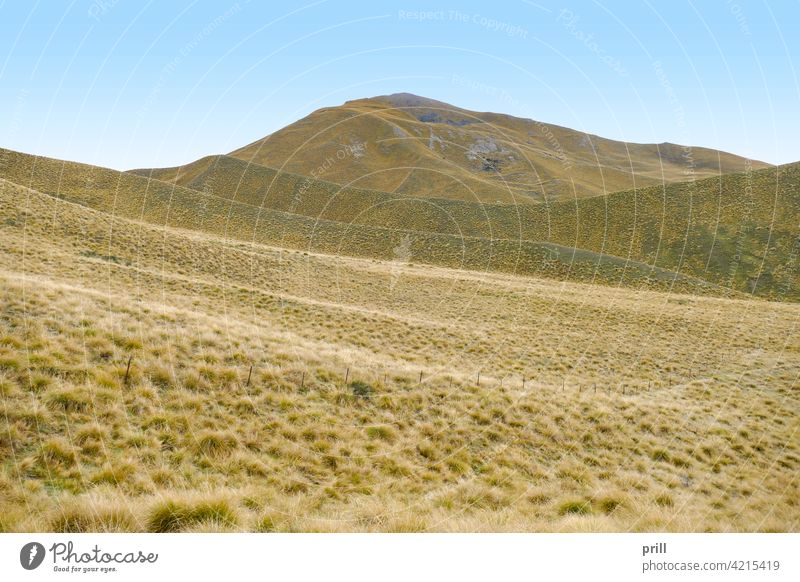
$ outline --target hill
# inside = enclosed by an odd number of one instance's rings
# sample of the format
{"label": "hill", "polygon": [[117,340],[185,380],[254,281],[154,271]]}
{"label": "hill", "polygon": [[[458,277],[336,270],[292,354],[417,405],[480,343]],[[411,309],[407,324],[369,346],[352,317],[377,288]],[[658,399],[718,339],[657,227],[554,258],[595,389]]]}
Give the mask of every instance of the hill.
{"label": "hill", "polygon": [[[292,250],[166,225],[183,217],[183,196],[192,196],[199,229],[221,209],[199,205],[196,192],[150,182],[150,195],[175,195],[163,216],[152,196],[134,198],[142,179],[39,159],[36,173],[62,177],[55,197],[0,179],[0,503],[0,531],[94,532],[101,531],[797,531],[800,457],[797,374],[800,363],[797,305],[691,296],[435,267]],[[82,193],[77,177],[81,174],[114,191]],[[91,209],[85,203],[107,199],[110,212]],[[143,223],[141,212],[159,219]]]}
{"label": "hill", "polygon": [[[233,159],[224,160],[221,179],[213,173],[205,173],[202,181],[194,184],[198,190],[173,185],[134,174],[22,154],[5,150],[2,155],[9,161],[0,177],[54,196],[108,213],[158,225],[190,229],[235,239],[335,255],[342,254],[391,260],[404,257],[405,261],[476,270],[537,274],[557,279],[697,293],[726,294],[730,292],[706,281],[637,262],[542,241],[483,237],[484,230],[490,233],[493,223],[481,225],[483,212],[480,206],[448,201],[464,226],[474,230],[474,235],[459,234],[459,226],[438,230],[432,225],[441,223],[437,214],[416,212],[416,203],[404,210],[414,215],[396,215],[392,211],[374,217],[368,213],[353,221],[353,213],[389,195],[373,191],[347,190],[337,197],[338,187],[322,182],[306,184],[305,178],[269,170],[261,171],[251,183],[256,190],[243,190],[240,197],[234,188],[207,189],[204,184],[220,184],[222,179],[239,179],[229,171],[228,164],[248,165]],[[263,182],[268,177],[272,185],[268,202],[258,203]],[[293,207],[298,194],[304,188],[300,203]],[[333,205],[326,196],[334,197],[339,201]],[[390,224],[384,216],[395,216]],[[313,213],[324,208],[323,216]],[[467,225],[474,220],[477,226]]]}
{"label": "hill", "polygon": [[579,198],[657,184],[703,178],[726,173],[765,168],[769,165],[711,149],[670,144],[639,144],[619,142],[559,126],[501,114],[474,112],[430,99],[403,93],[345,102],[342,106],[323,108],[290,125],[229,155],[249,162],[344,185],[419,197],[455,199],[473,202],[527,203]]}
{"label": "hill", "polygon": [[[800,300],[800,280],[797,265],[799,227],[794,217],[800,215],[800,163],[688,182],[654,186],[575,200],[536,205],[480,204],[448,199],[420,200],[412,196],[346,187],[283,172],[224,156],[215,156],[178,168],[161,170],[155,175],[241,203],[298,214],[325,221],[380,227],[415,236],[446,234],[463,241],[476,238],[491,241],[493,246],[523,246],[531,242],[555,244],[558,248],[547,256],[571,259],[570,249],[579,249],[601,257],[606,255],[699,279],[734,292],[742,292],[779,300]],[[513,253],[485,263],[488,268],[521,273],[545,273],[527,266],[530,261]],[[432,260],[424,254],[414,253],[419,261]],[[341,244],[342,252],[349,252],[349,244]],[[385,251],[375,256],[387,257]]]}
{"label": "hill", "polygon": [[225,156],[206,158],[188,166],[162,171],[162,176],[186,182],[190,187],[178,186],[139,175],[3,151],[6,163],[0,177],[101,210],[154,223],[199,230],[245,240],[335,254],[392,259],[401,251],[413,262],[551,277],[557,279],[699,293],[730,294],[745,293],[778,300],[800,300],[800,276],[796,264],[799,228],[794,219],[800,211],[800,164],[583,199],[538,205],[477,204],[445,199],[422,201],[415,197],[340,186],[267,168]]}

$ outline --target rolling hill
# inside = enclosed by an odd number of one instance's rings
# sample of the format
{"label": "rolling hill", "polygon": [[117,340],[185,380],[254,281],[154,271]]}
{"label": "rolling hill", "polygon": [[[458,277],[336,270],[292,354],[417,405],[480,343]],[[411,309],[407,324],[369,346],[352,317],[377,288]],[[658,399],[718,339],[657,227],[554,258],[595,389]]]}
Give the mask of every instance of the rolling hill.
{"label": "rolling hill", "polygon": [[[93,532],[334,531],[797,531],[800,455],[797,377],[800,351],[796,329],[800,306],[763,301],[701,297],[603,286],[299,251],[128,218],[0,180],[0,531]],[[133,190],[119,190],[117,210],[136,208],[125,200]]]}
{"label": "rolling hill", "polygon": [[[439,191],[385,191],[379,182],[343,186],[332,180],[357,157],[352,149],[327,170],[303,175],[232,156],[211,156],[178,168],[125,172],[0,149],[0,531],[112,532],[317,531],[797,531],[800,456],[798,398],[800,295],[800,163],[744,171],[570,199],[547,195],[514,205]],[[465,128],[463,112],[435,113],[427,108],[415,122]],[[465,167],[459,171],[486,195],[495,179]]]}
{"label": "rolling hill", "polygon": [[[346,187],[278,171],[227,156],[216,156],[179,168],[161,170],[157,175],[195,189],[265,209],[269,208],[326,221],[381,227],[402,233],[447,234],[463,241],[474,238],[489,240],[497,247],[533,242],[558,244],[559,249],[548,255],[570,260],[572,248],[602,256],[607,255],[692,277],[727,289],[775,299],[800,300],[800,277],[796,262],[799,229],[795,219],[800,213],[800,163],[686,182],[662,185],[575,200],[532,205],[480,204],[448,199],[420,199],[410,196]],[[544,273],[531,268],[523,255],[510,254],[488,264],[486,268],[523,273]],[[421,260],[431,260],[423,253],[414,253]],[[386,259],[386,252],[376,254]]]}
{"label": "rolling hill", "polygon": [[447,199],[427,199],[340,186],[260,166],[226,156],[206,158],[188,166],[160,172],[165,179],[194,176],[182,186],[129,173],[30,156],[5,150],[2,154],[8,161],[0,177],[94,208],[157,224],[200,230],[234,238],[334,254],[392,259],[403,246],[411,261],[468,269],[545,276],[557,279],[698,293],[729,294],[745,293],[778,300],[800,300],[800,279],[795,258],[797,254],[800,170],[798,164],[571,201],[527,205],[479,204]]}

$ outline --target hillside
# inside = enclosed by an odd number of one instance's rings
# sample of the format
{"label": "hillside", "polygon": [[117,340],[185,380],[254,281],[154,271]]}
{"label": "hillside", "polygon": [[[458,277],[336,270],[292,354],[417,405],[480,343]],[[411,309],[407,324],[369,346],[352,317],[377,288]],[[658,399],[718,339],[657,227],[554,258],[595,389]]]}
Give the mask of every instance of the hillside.
{"label": "hillside", "polygon": [[[274,209],[310,217],[320,221],[338,221],[355,230],[354,224],[380,227],[421,237],[440,232],[457,238],[456,244],[475,238],[491,240],[493,246],[525,247],[528,242],[551,243],[562,249],[548,255],[565,260],[564,248],[612,256],[702,280],[727,289],[780,300],[800,300],[800,272],[797,263],[800,205],[800,163],[689,182],[655,186],[577,200],[538,205],[479,204],[443,199],[422,201],[410,196],[338,186],[248,163],[224,155],[203,159],[185,167],[160,170],[157,175],[201,191],[265,209]],[[485,260],[486,268],[521,273],[547,273],[531,268],[524,254],[513,256],[513,252],[493,261]],[[414,253],[418,261],[432,260],[426,253]],[[341,252],[349,252],[351,247],[343,243]],[[469,263],[473,269],[481,263]]]}
{"label": "hillside", "polygon": [[[408,197],[398,199],[410,203],[397,214],[391,206],[378,215],[367,212],[354,219],[359,210],[372,208],[389,195],[375,191],[348,190],[340,192],[336,186],[270,170],[262,170],[251,183],[253,190],[241,188],[241,195],[233,188],[219,184],[239,183],[239,175],[230,171],[230,164],[248,167],[245,163],[228,158],[220,165],[221,175],[206,172],[201,182],[192,182],[199,190],[177,186],[130,173],[38,157],[3,150],[6,163],[0,177],[71,202],[75,202],[108,213],[158,225],[190,229],[240,240],[330,254],[402,260],[458,268],[545,276],[555,279],[704,294],[729,294],[729,290],[703,280],[638,262],[582,249],[574,249],[544,241],[483,237],[484,233],[490,233],[497,219],[480,206],[445,200],[458,223],[445,222],[437,212],[418,212],[419,201]],[[272,185],[266,198],[260,192],[265,178]],[[513,215],[499,214],[500,220],[511,220]],[[503,212],[514,207],[497,206]],[[475,234],[463,235],[459,229]]]}
{"label": "hillside", "polygon": [[[294,251],[164,224],[182,213],[182,196],[194,195],[199,228],[221,209],[198,205],[195,191],[174,189],[173,213],[157,214],[158,205],[135,197],[136,179],[61,164],[63,184],[79,185],[72,173],[82,171],[98,184],[120,184],[113,209],[136,215],[137,208],[160,218],[152,224],[87,207],[85,202],[115,198],[93,191],[79,204],[54,196],[0,180],[0,413],[0,531],[650,531],[797,531],[800,457],[797,375],[800,351],[796,330],[800,306],[760,301],[697,297],[417,265],[398,258],[388,261]],[[149,192],[165,196],[171,189],[151,182]]]}
{"label": "hillside", "polygon": [[778,300],[800,301],[800,274],[797,267],[798,226],[794,219],[800,212],[800,168],[798,164],[696,181],[546,205],[475,204],[441,199],[425,202],[413,197],[337,186],[333,184],[254,165],[227,156],[208,158],[186,167],[169,170],[172,176],[193,175],[189,189],[139,175],[1,150],[6,163],[0,177],[104,211],[153,223],[205,231],[235,238],[326,253],[392,259],[403,247],[411,262],[551,277],[556,279],[701,293],[728,294],[745,293]]}
{"label": "hillside", "polygon": [[258,141],[230,153],[233,157],[284,171],[351,186],[425,198],[440,198],[479,202],[525,203],[580,198],[657,184],[703,178],[733,172],[764,168],[769,165],[711,149],[670,144],[640,144],[617,142],[563,127],[496,113],[473,112],[430,99],[403,93],[347,102],[341,106],[322,109]]}

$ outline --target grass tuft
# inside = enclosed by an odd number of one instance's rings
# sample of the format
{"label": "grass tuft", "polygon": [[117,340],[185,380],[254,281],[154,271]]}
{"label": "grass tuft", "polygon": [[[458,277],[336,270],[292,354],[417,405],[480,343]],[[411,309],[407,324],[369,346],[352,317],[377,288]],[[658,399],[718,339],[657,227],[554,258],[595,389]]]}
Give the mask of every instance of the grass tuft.
{"label": "grass tuft", "polygon": [[147,524],[148,531],[154,533],[164,533],[179,532],[204,523],[232,527],[237,525],[238,519],[236,512],[227,500],[210,500],[193,502],[187,501],[168,500],[157,505],[150,513]]}
{"label": "grass tuft", "polygon": [[559,515],[587,515],[592,513],[592,508],[591,504],[588,500],[580,499],[571,499],[561,503],[559,506]]}
{"label": "grass tuft", "polygon": [[51,392],[46,395],[46,401],[51,407],[59,409],[65,412],[85,412],[91,404],[91,400],[88,394],[81,390],[65,388]]}
{"label": "grass tuft", "polygon": [[79,503],[73,503],[64,508],[50,521],[50,527],[53,532],[64,533],[132,532],[139,528],[131,511],[127,508],[95,502],[91,500],[84,500]]}
{"label": "grass tuft", "polygon": [[213,458],[217,458],[225,456],[229,454],[238,447],[238,439],[234,434],[228,431],[207,431],[199,436],[197,441],[198,451],[203,454]]}
{"label": "grass tuft", "polygon": [[371,385],[365,382],[361,381],[354,381],[349,384],[349,386],[354,396],[361,398],[367,399],[371,397],[373,390]]}

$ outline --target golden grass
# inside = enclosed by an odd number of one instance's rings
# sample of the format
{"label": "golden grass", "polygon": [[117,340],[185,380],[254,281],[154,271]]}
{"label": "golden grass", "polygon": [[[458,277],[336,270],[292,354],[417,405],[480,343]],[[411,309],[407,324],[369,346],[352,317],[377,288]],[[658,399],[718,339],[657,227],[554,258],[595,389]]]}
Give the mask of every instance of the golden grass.
{"label": "golden grass", "polygon": [[[188,188],[132,174],[0,150],[3,178],[114,215],[170,227],[187,228],[232,239],[316,252],[429,264],[471,270],[531,275],[559,280],[675,292],[735,297],[747,294],[783,301],[800,301],[800,277],[795,266],[799,250],[796,217],[800,211],[800,163],[692,182],[655,186],[584,199],[540,204],[489,204],[443,199],[423,203],[407,195],[339,186],[221,156],[198,161]],[[105,249],[83,249],[86,258],[130,265],[130,259]],[[8,217],[9,226],[22,217]]]}
{"label": "golden grass", "polygon": [[132,222],[3,183],[0,202],[0,528],[4,531],[797,531],[800,523],[798,379],[800,348],[797,305],[655,293],[299,252]]}
{"label": "golden grass", "polygon": [[[675,144],[636,144],[619,142],[561,127],[495,113],[477,113],[411,95],[401,94],[349,101],[341,106],[321,109],[283,129],[231,153],[242,160],[306,176],[314,175],[335,183],[417,197],[462,200],[487,203],[568,200],[661,183],[697,178],[744,170],[749,162],[738,156],[704,148],[685,149]],[[197,178],[197,172],[190,168],[182,174],[180,184]],[[175,169],[157,173],[156,177],[173,178]],[[767,164],[752,162],[752,168],[763,168]]]}

